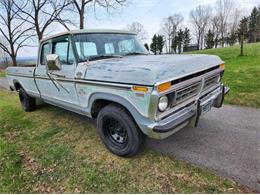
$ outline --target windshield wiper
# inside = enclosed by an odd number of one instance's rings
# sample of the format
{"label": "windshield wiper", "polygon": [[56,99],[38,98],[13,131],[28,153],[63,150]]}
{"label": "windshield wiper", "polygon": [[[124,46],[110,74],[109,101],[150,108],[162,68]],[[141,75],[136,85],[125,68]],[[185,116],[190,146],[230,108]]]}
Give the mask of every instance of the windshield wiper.
{"label": "windshield wiper", "polygon": [[123,55],[125,56],[138,55],[149,55],[147,53],[139,52],[130,52]]}
{"label": "windshield wiper", "polygon": [[93,56],[89,57],[89,61],[97,60],[102,59],[117,58],[121,58],[124,56],[118,55],[101,55],[97,56]]}

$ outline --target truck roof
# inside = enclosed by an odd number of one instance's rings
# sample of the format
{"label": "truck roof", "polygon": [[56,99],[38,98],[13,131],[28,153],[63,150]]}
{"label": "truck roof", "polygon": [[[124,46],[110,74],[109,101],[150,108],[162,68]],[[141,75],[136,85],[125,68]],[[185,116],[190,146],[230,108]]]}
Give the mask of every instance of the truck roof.
{"label": "truck roof", "polygon": [[136,35],[136,33],[130,31],[122,30],[105,29],[86,29],[82,30],[73,30],[60,33],[50,36],[47,37],[42,39],[41,42],[61,36],[66,35],[76,34],[80,34],[91,33],[89,34],[98,33],[108,33],[125,34],[129,34]]}

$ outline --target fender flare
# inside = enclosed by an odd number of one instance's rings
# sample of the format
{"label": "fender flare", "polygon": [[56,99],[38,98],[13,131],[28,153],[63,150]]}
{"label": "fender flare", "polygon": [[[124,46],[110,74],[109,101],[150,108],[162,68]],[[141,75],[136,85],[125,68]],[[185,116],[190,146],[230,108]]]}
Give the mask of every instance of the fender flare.
{"label": "fender flare", "polygon": [[143,116],[129,101],[120,96],[119,96],[112,94],[100,92],[98,92],[91,95],[89,101],[89,109],[91,113],[91,111],[95,101],[98,100],[105,100],[109,101],[114,102],[122,106],[130,113],[137,124],[141,129],[143,128],[139,125],[147,122],[144,121],[149,121],[148,117]]}

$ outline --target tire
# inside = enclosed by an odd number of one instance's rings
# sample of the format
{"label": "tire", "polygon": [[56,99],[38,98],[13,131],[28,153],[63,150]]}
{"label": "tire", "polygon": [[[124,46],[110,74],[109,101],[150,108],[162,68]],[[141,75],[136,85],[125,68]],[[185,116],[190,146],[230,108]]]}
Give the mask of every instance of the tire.
{"label": "tire", "polygon": [[125,109],[116,105],[112,104],[105,107],[99,112],[97,120],[97,131],[106,147],[114,154],[123,157],[128,157],[136,155],[139,151],[145,139],[145,135],[140,131],[135,122]]}
{"label": "tire", "polygon": [[36,108],[36,99],[31,97],[27,94],[23,88],[20,88],[19,91],[19,96],[20,102],[24,111],[29,112],[31,112],[35,110]]}

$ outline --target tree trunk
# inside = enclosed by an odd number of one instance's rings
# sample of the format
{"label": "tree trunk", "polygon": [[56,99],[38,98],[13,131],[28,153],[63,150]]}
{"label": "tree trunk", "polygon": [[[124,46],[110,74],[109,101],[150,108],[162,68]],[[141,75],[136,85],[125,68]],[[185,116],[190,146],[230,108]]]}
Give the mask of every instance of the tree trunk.
{"label": "tree trunk", "polygon": [[244,54],[244,35],[241,35],[240,38],[241,49],[240,52],[240,56],[243,56]]}
{"label": "tree trunk", "polygon": [[80,16],[80,29],[84,29],[84,13],[85,15],[84,11],[85,13],[83,5],[79,14]]}
{"label": "tree trunk", "polygon": [[12,60],[12,66],[16,67],[17,65],[16,56],[11,56]]}

